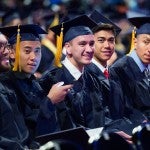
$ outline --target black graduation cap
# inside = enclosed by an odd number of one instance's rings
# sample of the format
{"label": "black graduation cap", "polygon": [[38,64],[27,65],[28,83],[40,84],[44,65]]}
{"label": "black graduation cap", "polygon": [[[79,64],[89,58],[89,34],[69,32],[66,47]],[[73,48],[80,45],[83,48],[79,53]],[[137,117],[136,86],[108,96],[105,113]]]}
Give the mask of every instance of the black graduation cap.
{"label": "black graduation cap", "polygon": [[12,26],[0,28],[0,32],[4,34],[4,35],[8,37],[8,42],[11,44],[17,43],[16,42],[18,31],[19,28],[20,30],[20,40],[23,41],[27,40],[27,41],[31,40],[32,41],[40,40],[40,38],[39,34],[46,34],[46,32],[39,26],[35,24],[26,24],[28,25]]}
{"label": "black graduation cap", "polygon": [[136,31],[137,36],[139,34],[150,34],[150,16],[143,16],[145,17],[140,17],[128,18],[128,19],[131,23],[131,24],[137,28]]}
{"label": "black graduation cap", "polygon": [[98,24],[100,24],[104,23],[113,25],[115,29],[117,35],[121,32],[121,28],[120,28],[114,23],[109,19],[104,16],[96,10],[94,10],[90,15],[89,17],[93,20]]}
{"label": "black graduation cap", "polygon": [[67,140],[69,144],[69,142],[73,142],[78,145],[79,145],[84,149],[88,149],[88,145],[89,135],[88,135],[83,127],[77,127],[79,128],[65,130],[58,132],[53,133],[40,136],[36,137],[36,141],[40,143],[42,145],[50,141],[55,141],[57,140],[62,141],[62,140],[67,143]]}
{"label": "black graduation cap", "polygon": [[55,66],[60,67],[62,66],[60,62],[62,54],[62,49],[63,43],[70,41],[76,37],[82,35],[86,35],[93,34],[91,30],[93,28],[97,25],[95,22],[86,15],[81,15],[77,17],[68,21],[64,22],[63,22],[60,24],[51,28],[50,28],[57,36],[57,49],[55,57]]}
{"label": "black graduation cap", "polygon": [[89,29],[91,29],[97,25],[95,22],[86,15],[81,15],[77,17],[68,21],[64,22],[57,26],[50,28],[50,29],[58,35],[60,35],[61,29],[63,25],[64,42],[70,41],[71,40],[77,36],[81,35],[92,34],[91,30]]}
{"label": "black graduation cap", "polygon": [[12,21],[15,19],[20,19],[21,18],[18,11],[15,9],[11,9],[5,13],[2,18],[2,26],[6,26],[7,25]]}

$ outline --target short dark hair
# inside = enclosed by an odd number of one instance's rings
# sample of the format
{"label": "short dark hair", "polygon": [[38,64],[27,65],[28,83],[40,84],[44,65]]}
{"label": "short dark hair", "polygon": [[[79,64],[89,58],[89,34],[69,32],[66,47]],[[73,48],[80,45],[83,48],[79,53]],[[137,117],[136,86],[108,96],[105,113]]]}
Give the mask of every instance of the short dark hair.
{"label": "short dark hair", "polygon": [[94,34],[102,30],[107,30],[112,31],[115,36],[116,36],[116,34],[115,27],[113,25],[109,24],[101,23],[103,24],[100,24],[96,26],[92,29],[93,34]]}

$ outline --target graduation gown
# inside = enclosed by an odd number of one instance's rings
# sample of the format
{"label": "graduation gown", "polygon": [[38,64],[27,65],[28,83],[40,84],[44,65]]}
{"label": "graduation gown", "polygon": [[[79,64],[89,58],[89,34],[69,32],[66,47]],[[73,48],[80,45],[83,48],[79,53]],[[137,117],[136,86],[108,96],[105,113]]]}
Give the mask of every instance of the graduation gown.
{"label": "graduation gown", "polygon": [[[67,96],[65,100],[64,108],[65,106],[73,118],[70,119],[75,123],[75,126],[83,126],[89,128],[93,128],[97,127],[104,126],[104,114],[102,104],[102,97],[97,83],[88,72],[84,72],[83,78],[77,81],[73,77],[65,66],[64,66],[60,68],[55,68],[45,74],[40,80],[40,84],[44,91],[47,92],[48,92],[49,87],[50,88],[48,84],[51,79],[49,78],[54,77],[55,77],[56,81],[64,81],[65,84],[71,84],[75,85],[73,87]],[[86,82],[84,80],[85,78]]]}
{"label": "graduation gown", "polygon": [[[133,127],[133,125],[128,119],[124,119],[120,118],[120,120],[118,115],[118,119],[113,119],[110,114],[108,109],[109,109],[105,104],[103,97],[101,84],[99,83],[99,79],[94,76],[86,69],[84,71],[82,80],[80,77],[77,81],[76,81],[72,75],[70,73],[64,65],[63,67],[59,68],[55,68],[47,72],[39,81],[41,86],[45,92],[48,92],[49,87],[50,88],[48,83],[49,83],[52,78],[55,78],[56,81],[64,81],[65,84],[72,84],[73,82],[73,87],[65,99],[63,107],[65,109],[66,108],[69,113],[71,117],[71,121],[76,125],[74,126],[83,126],[87,128],[90,128],[105,127],[105,129],[111,131],[122,130],[128,133],[130,135]],[[66,119],[59,113],[60,117],[64,120]],[[117,109],[119,104],[117,102]],[[113,112],[117,112],[119,110],[115,111]]]}
{"label": "graduation gown", "polygon": [[86,68],[91,74],[99,79],[99,82],[101,89],[103,97],[103,105],[105,108],[108,114],[108,117],[111,117],[113,119],[119,119],[123,117],[123,113],[124,109],[123,107],[124,105],[123,94],[121,90],[120,85],[115,82],[109,78],[110,79],[106,79],[103,72],[93,63],[92,63],[88,65],[87,64]]}
{"label": "graduation gown", "polygon": [[[129,116],[131,112],[135,113],[132,118],[135,118],[140,120],[140,112],[150,119],[150,84],[146,78],[145,79],[144,73],[141,72],[139,67],[138,66],[132,58],[128,56],[125,56],[119,60],[113,65],[112,66],[110,70],[111,76],[113,79],[120,82],[126,99],[126,110],[127,110],[126,114]],[[131,111],[134,110],[135,108],[135,112]]]}
{"label": "graduation gown", "polygon": [[[1,75],[0,78],[0,128],[0,148],[9,149],[22,149],[26,146],[29,148],[38,148],[39,145],[35,142],[34,141],[35,135],[36,137],[36,132],[37,122],[38,118],[47,118],[47,120],[51,120],[51,124],[49,124],[49,128],[53,131],[59,130],[55,116],[55,109],[53,105],[47,97],[45,97],[38,83],[31,77],[30,79],[17,77],[14,73],[15,72],[9,72]],[[48,108],[49,111],[47,111],[47,106]]]}

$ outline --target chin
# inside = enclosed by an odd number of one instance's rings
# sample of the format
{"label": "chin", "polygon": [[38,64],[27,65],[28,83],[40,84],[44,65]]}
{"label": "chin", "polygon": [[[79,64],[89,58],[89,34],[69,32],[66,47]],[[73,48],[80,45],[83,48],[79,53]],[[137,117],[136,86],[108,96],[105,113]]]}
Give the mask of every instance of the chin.
{"label": "chin", "polygon": [[92,61],[87,61],[89,62],[85,62],[82,64],[86,65],[90,64]]}

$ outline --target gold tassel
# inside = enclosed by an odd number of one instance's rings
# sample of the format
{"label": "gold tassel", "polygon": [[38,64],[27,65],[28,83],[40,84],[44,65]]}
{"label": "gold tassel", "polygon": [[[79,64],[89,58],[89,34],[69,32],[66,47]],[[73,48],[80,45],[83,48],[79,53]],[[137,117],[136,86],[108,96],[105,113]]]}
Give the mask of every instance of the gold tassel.
{"label": "gold tassel", "polygon": [[59,24],[59,14],[55,14],[53,21],[50,25],[50,27],[51,27],[55,26]]}
{"label": "gold tassel", "polygon": [[20,73],[21,72],[20,59],[20,37],[21,39],[20,34],[20,30],[19,26],[21,25],[18,25],[17,34],[16,48],[15,62],[14,64],[13,71],[18,71],[18,69]]}
{"label": "gold tassel", "polygon": [[63,36],[63,28],[64,30],[63,26],[63,22],[62,24],[60,36],[57,35],[57,51],[56,51],[54,65],[57,67],[62,67],[61,60],[62,54],[62,50]]}
{"label": "gold tassel", "polygon": [[130,50],[128,54],[132,53],[131,52],[134,48],[134,43],[136,31],[136,27],[134,27],[134,29],[132,31],[131,43]]}

